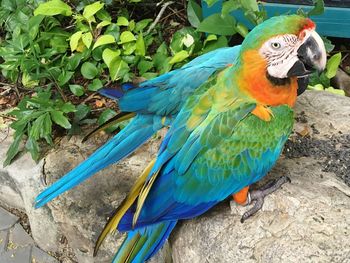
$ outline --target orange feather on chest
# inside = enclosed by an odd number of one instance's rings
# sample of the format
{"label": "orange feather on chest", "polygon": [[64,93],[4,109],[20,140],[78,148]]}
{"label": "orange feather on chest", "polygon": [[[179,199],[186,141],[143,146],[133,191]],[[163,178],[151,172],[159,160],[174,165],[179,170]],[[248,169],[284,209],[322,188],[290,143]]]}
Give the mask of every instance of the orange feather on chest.
{"label": "orange feather on chest", "polygon": [[292,78],[291,81],[284,85],[274,85],[267,77],[267,67],[266,62],[256,50],[250,50],[252,51],[247,51],[242,55],[243,65],[245,65],[242,69],[238,77],[239,85],[243,91],[247,93],[258,102],[259,105],[264,106],[276,106],[286,104],[292,107],[294,106],[297,96],[297,88],[298,90],[297,78]]}

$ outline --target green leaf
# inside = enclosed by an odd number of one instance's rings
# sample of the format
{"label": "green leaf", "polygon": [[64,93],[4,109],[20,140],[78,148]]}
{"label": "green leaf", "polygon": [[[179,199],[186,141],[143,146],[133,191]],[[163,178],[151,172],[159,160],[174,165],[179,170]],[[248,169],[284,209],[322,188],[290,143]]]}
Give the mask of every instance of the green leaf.
{"label": "green leaf", "polygon": [[168,55],[168,53],[167,46],[165,42],[163,42],[158,48],[156,54],[159,54]]}
{"label": "green leaf", "polygon": [[87,48],[91,48],[90,47],[92,43],[93,37],[91,33],[92,32],[86,32],[88,33],[84,33],[82,36],[82,40],[84,44]]}
{"label": "green leaf", "polygon": [[25,147],[30,153],[33,160],[37,161],[39,158],[39,146],[36,140],[30,137],[29,137],[26,143]]}
{"label": "green leaf", "polygon": [[137,67],[139,71],[140,75],[142,75],[152,68],[153,67],[153,63],[154,62],[150,61],[143,60],[139,62]]}
{"label": "green leaf", "polygon": [[29,19],[28,24],[28,28],[29,28],[28,32],[31,39],[34,40],[36,37],[39,31],[39,27],[44,17],[45,16],[39,15],[38,16],[34,16]]}
{"label": "green leaf", "polygon": [[123,44],[123,50],[124,48],[123,55],[131,55],[136,49],[136,43],[132,42],[127,43]]}
{"label": "green leaf", "polygon": [[134,31],[137,32],[143,31],[148,25],[151,21],[152,23],[152,19],[144,19],[136,23]]}
{"label": "green leaf", "polygon": [[210,7],[219,1],[220,0],[203,0],[207,3],[208,7]]}
{"label": "green leaf", "polygon": [[120,35],[120,29],[118,25],[117,27],[117,25],[113,23],[114,24],[109,25],[106,29],[105,34],[112,35],[115,39],[115,41],[119,41]]}
{"label": "green leaf", "polygon": [[194,0],[190,0],[188,1],[187,10],[187,16],[190,23],[193,27],[197,28],[199,25],[202,19],[202,9]]}
{"label": "green leaf", "polygon": [[24,131],[23,131],[19,133],[18,134],[17,130],[14,136],[14,139],[12,143],[7,151],[6,156],[6,158],[3,164],[4,167],[10,164],[13,159],[18,153],[20,151],[19,149],[19,145],[22,140],[24,133]]}
{"label": "green leaf", "polygon": [[236,29],[239,34],[243,37],[245,38],[248,35],[249,31],[247,27],[242,23],[238,22],[236,26]]}
{"label": "green leaf", "polygon": [[59,86],[63,86],[64,85],[71,79],[74,74],[74,72],[72,71],[67,71],[63,70],[61,74],[60,74],[58,78],[58,82]]}
{"label": "green leaf", "polygon": [[136,41],[136,48],[135,53],[136,55],[145,56],[146,51],[144,39],[142,34],[141,32],[138,36],[137,40]]}
{"label": "green leaf", "polygon": [[119,50],[112,50],[108,48],[107,48],[105,49],[104,50],[102,56],[103,60],[108,67],[109,68],[110,68],[110,64],[112,60],[119,56],[121,53],[121,51]]}
{"label": "green leaf", "polygon": [[135,36],[129,31],[125,31],[121,33],[120,38],[120,43],[118,44],[122,44],[134,41],[136,40]]}
{"label": "green leaf", "polygon": [[76,109],[77,111],[75,113],[74,117],[75,121],[79,121],[85,118],[91,110],[89,106],[84,104],[79,104],[81,105],[78,105]]}
{"label": "green leaf", "polygon": [[104,4],[98,1],[94,3],[86,6],[84,9],[83,14],[84,18],[87,18],[85,19],[90,20],[92,16],[96,14],[97,12],[103,8]]}
{"label": "green leaf", "polygon": [[330,79],[334,77],[335,77],[336,74],[339,66],[341,62],[342,54],[339,52],[331,57],[328,61],[326,67],[326,76]]}
{"label": "green leaf", "polygon": [[228,46],[228,42],[226,37],[225,36],[221,36],[215,41],[211,41],[206,43],[205,48],[203,50],[204,53],[206,53],[213,50],[223,47],[227,47]]}
{"label": "green leaf", "polygon": [[212,34],[208,35],[204,42],[204,47],[208,42],[217,40],[218,39],[216,35],[215,34]]}
{"label": "green leaf", "polygon": [[69,85],[69,87],[72,93],[77,96],[82,96],[84,93],[84,89],[81,85],[73,84],[74,85]]}
{"label": "green leaf", "polygon": [[103,111],[99,117],[97,122],[99,126],[103,124],[118,114],[113,110],[111,109],[107,109]]}
{"label": "green leaf", "polygon": [[111,78],[113,80],[117,80],[123,78],[124,75],[129,72],[129,67],[127,63],[123,61],[120,57],[117,57],[110,62],[110,68],[109,66]]}
{"label": "green leaf", "polygon": [[81,74],[87,79],[92,79],[96,77],[98,73],[98,70],[96,66],[90,62],[84,62],[81,68]]}
{"label": "green leaf", "polygon": [[64,3],[63,1],[59,0],[53,0],[43,3],[42,3],[34,10],[34,14],[35,16],[40,15],[48,16],[52,16],[60,14],[66,16],[70,16],[72,15],[72,11],[70,6]]}
{"label": "green leaf", "polygon": [[111,35],[103,35],[99,37],[95,43],[93,49],[98,48],[96,47],[104,45],[114,43],[116,42],[114,37]]}
{"label": "green leaf", "polygon": [[174,64],[180,62],[184,60],[188,57],[189,57],[189,55],[187,51],[183,50],[179,52],[178,52],[173,56],[169,62],[169,64]]}
{"label": "green leaf", "polygon": [[[41,131],[41,137],[44,137],[49,144],[51,144],[51,143],[52,123],[51,118],[49,112],[46,112],[44,115],[45,117]],[[49,138],[51,139],[48,139]]]}
{"label": "green leaf", "polygon": [[122,16],[120,16],[119,18],[118,16],[117,23],[115,23],[119,26],[128,26],[129,24],[129,23],[128,19]]}
{"label": "green leaf", "polygon": [[102,9],[100,10],[96,13],[96,17],[100,20],[103,21],[111,21],[112,19],[110,15],[106,10]]}
{"label": "green leaf", "polygon": [[59,110],[65,113],[75,112],[75,107],[71,102],[67,102],[65,103],[61,106],[58,108],[60,108]]}
{"label": "green leaf", "polygon": [[235,0],[227,0],[229,1],[225,1],[223,4],[221,13],[224,17],[229,14],[233,11],[241,7],[241,5],[239,1]]}
{"label": "green leaf", "polygon": [[44,124],[45,116],[45,114],[40,115],[35,121],[33,121],[29,134],[29,137],[35,140],[37,140],[39,139],[41,134],[41,130]]}
{"label": "green leaf", "polygon": [[130,31],[134,31],[135,27],[136,24],[134,20],[132,20],[129,22],[128,29]]}
{"label": "green leaf", "polygon": [[258,4],[256,0],[240,0],[240,3],[243,8],[249,11],[258,12],[259,12],[259,8]]}
{"label": "green leaf", "polygon": [[332,87],[328,87],[330,88],[326,88],[325,91],[335,94],[344,96],[346,95],[344,90],[340,89],[336,89]]}
{"label": "green leaf", "polygon": [[100,28],[104,27],[111,24],[111,21],[103,21],[99,23],[96,27],[97,29]]}
{"label": "green leaf", "polygon": [[82,54],[80,53],[76,53],[70,57],[68,61],[67,68],[67,70],[73,71],[74,70],[78,67],[82,58]]}
{"label": "green leaf", "polygon": [[223,17],[219,14],[213,14],[202,21],[197,29],[199,31],[213,34],[224,35],[233,35],[236,33],[235,26],[235,19],[231,16],[227,16]]}
{"label": "green leaf", "polygon": [[91,84],[88,85],[88,89],[91,91],[96,91],[102,88],[103,86],[102,82],[100,82],[102,81],[98,79],[94,79]]}
{"label": "green leaf", "polygon": [[324,12],[324,0],[313,0],[314,8],[307,13],[308,16],[313,16],[322,15]]}
{"label": "green leaf", "polygon": [[63,112],[59,111],[51,111],[50,114],[53,121],[53,122],[66,129],[70,129],[71,127],[71,125],[68,120],[63,114]]}
{"label": "green leaf", "polygon": [[79,40],[81,39],[82,35],[83,32],[81,31],[77,31],[79,32],[75,32],[70,38],[70,47],[72,52],[76,50],[78,46]]}
{"label": "green leaf", "polygon": [[336,45],[332,44],[331,40],[327,39],[329,38],[323,37],[322,38],[322,39],[325,45],[326,51],[328,53],[332,52],[334,50],[335,46]]}

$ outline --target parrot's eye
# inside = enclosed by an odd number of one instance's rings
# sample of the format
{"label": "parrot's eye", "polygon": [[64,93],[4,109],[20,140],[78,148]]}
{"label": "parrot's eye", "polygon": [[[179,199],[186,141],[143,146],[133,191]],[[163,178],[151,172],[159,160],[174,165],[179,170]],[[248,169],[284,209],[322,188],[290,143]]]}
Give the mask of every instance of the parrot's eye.
{"label": "parrot's eye", "polygon": [[277,49],[281,48],[281,44],[277,42],[273,42],[272,41],[271,46],[273,49]]}

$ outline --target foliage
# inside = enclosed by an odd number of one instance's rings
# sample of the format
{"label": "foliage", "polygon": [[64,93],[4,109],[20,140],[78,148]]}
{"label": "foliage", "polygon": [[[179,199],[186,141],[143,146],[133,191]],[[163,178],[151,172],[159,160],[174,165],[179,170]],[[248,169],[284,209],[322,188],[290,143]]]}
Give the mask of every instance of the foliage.
{"label": "foliage", "polygon": [[[77,99],[81,101],[104,86],[114,81],[123,82],[132,81],[136,75],[147,79],[167,72],[173,68],[177,68],[196,56],[222,46],[227,46],[227,39],[222,36],[209,35],[208,37],[190,27],[185,27],[175,32],[169,42],[164,41],[159,24],[151,28],[152,19],[143,19],[136,21],[131,18],[127,10],[120,9],[118,15],[112,19],[111,15],[106,11],[106,5],[112,1],[73,1],[51,0],[47,1],[39,0],[1,0],[0,24],[4,29],[4,38],[0,45],[0,56],[3,62],[0,66],[2,75],[9,81],[24,89],[38,93],[30,97],[25,97],[13,113],[16,118],[22,118],[23,114],[29,114],[25,128],[15,124],[11,125],[15,130],[14,142],[8,151],[5,164],[9,164],[19,151],[20,142],[24,141],[26,145],[24,149],[30,151],[34,159],[38,160],[40,151],[39,142],[46,142],[52,145],[52,134],[53,130],[50,125],[38,135],[31,132],[36,123],[46,122],[56,123],[51,114],[52,108],[60,107],[54,103],[56,99],[63,101],[74,100],[76,105],[70,104],[73,114],[63,111],[61,115],[67,120],[66,125],[60,125],[70,134],[79,133],[82,125],[93,122],[90,116],[90,109],[87,105],[76,103]],[[44,91],[50,91],[50,95],[45,95],[49,103],[41,103],[39,107],[31,109],[30,115],[27,107],[32,107],[31,100],[41,100]],[[110,109],[105,109],[98,120],[99,125],[116,113]],[[141,1],[127,0],[132,4]]]}
{"label": "foliage", "polygon": [[335,94],[344,95],[346,94],[343,90],[335,89],[331,86],[330,81],[336,74],[338,69],[341,62],[342,56],[340,52],[334,55],[328,59],[325,71],[318,75],[319,74],[314,74],[312,75],[310,80],[309,87],[307,87],[311,90],[325,90]]}
{"label": "foliage", "polygon": [[[155,24],[152,18],[133,19],[126,8],[119,8],[112,16],[108,11],[108,6],[112,6],[112,0],[99,1],[91,0],[73,0],[69,1],[57,0],[0,0],[0,25],[3,29],[0,45],[1,73],[8,81],[25,90],[32,91],[34,95],[24,97],[12,114],[17,120],[11,126],[15,131],[14,140],[7,153],[5,165],[9,164],[19,151],[21,142],[25,143],[24,149],[30,152],[34,160],[39,159],[41,142],[52,145],[53,131],[62,128],[70,135],[81,132],[81,126],[92,123],[96,121],[91,115],[91,107],[83,103],[101,88],[114,82],[132,82],[136,76],[148,79],[180,67],[194,57],[218,48],[227,46],[232,36],[238,34],[244,37],[248,32],[248,25],[236,20],[229,14],[233,11],[240,10],[251,24],[257,25],[267,18],[262,4],[254,0],[224,0],[220,13],[203,18],[201,6],[194,0],[188,0],[187,15],[191,27],[186,26],[174,32],[170,40],[163,37],[164,26],[159,23]],[[329,87],[329,80],[338,64],[338,57],[330,60],[326,73],[320,76],[313,76],[312,84],[322,83],[325,87]],[[97,119],[98,124],[102,124],[117,114],[113,109],[105,109]],[[314,0],[315,6],[309,13],[299,12],[305,15],[316,15],[323,12],[323,0]],[[141,0],[125,0],[119,2],[137,6]],[[205,0],[209,6],[214,5],[219,0]],[[166,27],[172,29],[172,24]]]}
{"label": "foliage", "polygon": [[7,153],[7,157],[3,165],[8,165],[15,156],[18,154],[21,141],[26,137],[25,149],[30,152],[34,160],[38,160],[39,156],[40,147],[38,143],[39,139],[44,139],[47,143],[51,145],[53,144],[52,137],[52,128],[53,124],[60,126],[65,129],[71,129],[71,124],[67,117],[68,113],[76,111],[74,106],[69,102],[64,102],[63,100],[52,97],[52,93],[50,89],[46,90],[39,90],[36,96],[30,97],[26,96],[18,105],[16,109],[9,113],[11,115],[16,117],[17,121],[13,122],[11,126],[15,131],[14,140]]}

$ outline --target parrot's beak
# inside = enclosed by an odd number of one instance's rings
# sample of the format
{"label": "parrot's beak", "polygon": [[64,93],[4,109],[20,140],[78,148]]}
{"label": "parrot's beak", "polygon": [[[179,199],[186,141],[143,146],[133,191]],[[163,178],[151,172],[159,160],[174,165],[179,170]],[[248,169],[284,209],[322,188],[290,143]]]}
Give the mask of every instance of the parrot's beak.
{"label": "parrot's beak", "polygon": [[298,77],[298,95],[304,92],[308,85],[309,75],[315,71],[321,72],[325,69],[326,65],[327,58],[325,46],[323,41],[317,32],[313,30],[307,31],[302,44],[300,46],[297,51],[297,54],[299,59],[292,67],[287,74],[288,77]]}

